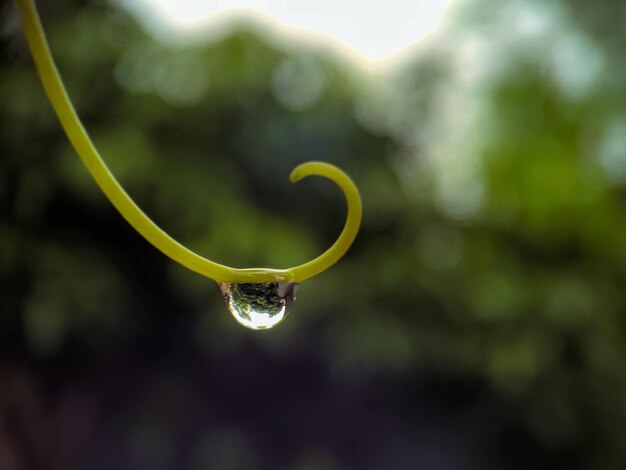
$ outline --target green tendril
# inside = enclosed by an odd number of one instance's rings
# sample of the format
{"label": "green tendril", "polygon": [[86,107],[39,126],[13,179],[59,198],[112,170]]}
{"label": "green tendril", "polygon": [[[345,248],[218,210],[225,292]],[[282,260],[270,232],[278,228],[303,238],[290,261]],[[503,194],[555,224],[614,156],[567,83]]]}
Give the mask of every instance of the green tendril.
{"label": "green tendril", "polygon": [[24,31],[38,72],[46,93],[70,141],[83,163],[105,195],[131,226],[162,253],[189,269],[219,282],[243,282],[250,283],[273,282],[301,282],[329,268],[345,254],[355,238],[361,222],[362,206],[359,192],[349,176],[335,166],[321,162],[308,162],[295,167],[290,176],[290,181],[294,183],[308,176],[322,176],[335,182],[344,193],[347,203],[347,218],[343,230],[333,245],[318,257],[304,264],[288,269],[270,269],[264,268],[236,269],[213,262],[197,254],[180,244],[159,227],[135,204],[110,171],[96,149],[71,103],[53,59],[33,0],[16,0]]}

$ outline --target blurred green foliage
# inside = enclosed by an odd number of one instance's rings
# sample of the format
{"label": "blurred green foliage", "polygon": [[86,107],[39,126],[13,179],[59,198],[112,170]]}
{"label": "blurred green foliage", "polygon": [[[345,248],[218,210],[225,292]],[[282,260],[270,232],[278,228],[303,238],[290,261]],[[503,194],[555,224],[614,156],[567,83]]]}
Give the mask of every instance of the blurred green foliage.
{"label": "blurred green foliage", "polygon": [[[500,439],[513,421],[535,447],[516,465],[526,446],[493,450],[510,468],[542,468],[570,454],[569,468],[620,469],[626,465],[626,298],[623,287],[626,282],[626,78],[624,8],[620,2],[469,0],[458,5],[444,27],[413,59],[382,75],[370,75],[319,50],[291,47],[282,51],[245,23],[217,42],[183,46],[162,43],[146,35],[127,13],[104,2],[54,2],[40,7],[51,46],[75,106],[112,171],[146,212],[179,241],[213,260],[240,267],[297,265],[321,252],[339,233],[345,212],[338,190],[321,180],[289,185],[287,175],[296,164],[316,158],[339,165],[355,178],[364,199],[364,228],[346,258],[330,271],[302,285],[290,317],[274,331],[257,334],[242,330],[229,318],[217,287],[156,254],[120,219],[81,166],[48,105],[13,17],[8,15],[0,77],[0,269],[1,275],[0,360],[35,372],[71,346],[105,362],[146,336],[159,340],[177,334],[207,361],[228,364],[251,343],[270,361],[303,354],[328,367],[331,386],[339,389],[387,378],[393,391],[420,377],[459,377],[476,382],[479,396],[498,398],[470,419],[470,426]],[[253,468],[254,445],[232,429],[210,428],[193,455],[198,469],[214,458],[218,468]],[[114,425],[127,429],[132,449],[169,449],[157,427],[120,413],[113,413]],[[298,468],[344,468],[332,449],[305,450]],[[413,397],[389,393],[400,415],[418,409]],[[132,468],[177,468],[164,456],[144,462]],[[182,396],[176,403],[199,400],[190,384]],[[161,322],[186,328],[155,332]]]}

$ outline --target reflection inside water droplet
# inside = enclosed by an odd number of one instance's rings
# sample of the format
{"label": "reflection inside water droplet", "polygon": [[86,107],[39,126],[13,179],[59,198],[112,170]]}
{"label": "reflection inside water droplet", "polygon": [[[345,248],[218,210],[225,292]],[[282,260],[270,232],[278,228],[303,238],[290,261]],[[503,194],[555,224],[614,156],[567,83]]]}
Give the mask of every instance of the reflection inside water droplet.
{"label": "reflection inside water droplet", "polygon": [[294,300],[298,284],[277,282],[265,283],[231,283],[221,282],[219,284],[228,308],[237,321],[245,327],[256,330],[272,328],[287,316],[290,307]]}

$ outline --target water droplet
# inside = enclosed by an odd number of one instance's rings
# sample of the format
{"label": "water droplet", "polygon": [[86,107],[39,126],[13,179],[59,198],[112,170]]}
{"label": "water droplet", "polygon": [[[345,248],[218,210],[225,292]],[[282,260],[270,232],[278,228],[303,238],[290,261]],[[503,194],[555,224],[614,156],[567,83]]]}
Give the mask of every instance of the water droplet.
{"label": "water droplet", "polygon": [[286,317],[294,300],[298,284],[294,283],[273,282],[267,283],[232,283],[220,282],[220,287],[228,308],[236,320],[245,327],[256,330],[272,328]]}

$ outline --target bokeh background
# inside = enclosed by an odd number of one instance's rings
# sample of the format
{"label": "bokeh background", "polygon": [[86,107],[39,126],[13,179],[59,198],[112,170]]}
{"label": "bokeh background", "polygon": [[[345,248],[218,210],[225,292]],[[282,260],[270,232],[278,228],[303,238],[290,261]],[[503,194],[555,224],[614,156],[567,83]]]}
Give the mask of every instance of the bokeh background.
{"label": "bokeh background", "polygon": [[287,267],[311,259],[333,242],[343,224],[345,209],[339,189],[320,179],[289,185],[288,174],[297,163],[318,158],[343,167],[359,185],[364,202],[364,223],[354,247],[336,267],[302,284],[292,314],[278,328],[260,333],[242,329],[228,314],[216,285],[164,258],[129,227],[98,190],[69,145],[43,93],[10,2],[2,2],[0,58],[0,464],[2,470],[59,469],[530,469],[626,469],[626,8],[622,1],[463,0],[450,9],[440,29],[391,70],[369,72],[331,52],[295,42],[281,44],[243,21],[218,41],[181,46],[148,34],[129,12],[105,0],[38,2],[51,47],[79,113],[111,169],[143,209],[178,240],[207,257],[236,267]]}

